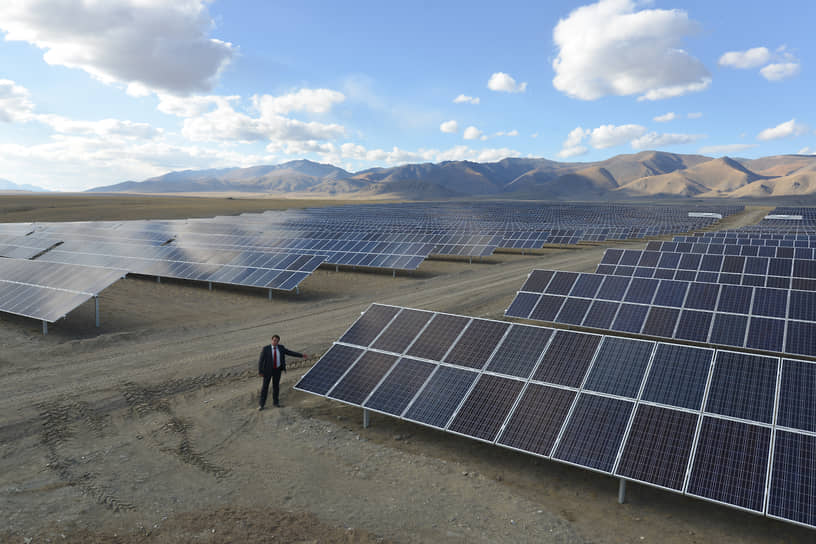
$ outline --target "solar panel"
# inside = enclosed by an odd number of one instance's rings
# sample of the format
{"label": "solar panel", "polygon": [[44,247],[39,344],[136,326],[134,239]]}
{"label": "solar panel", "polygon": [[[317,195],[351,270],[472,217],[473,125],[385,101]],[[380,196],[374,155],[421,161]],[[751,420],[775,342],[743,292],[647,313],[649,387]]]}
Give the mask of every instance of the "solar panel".
{"label": "solar panel", "polygon": [[622,400],[589,394],[580,394],[553,455],[554,458],[578,465],[604,472],[611,472],[633,408],[635,403]]}
{"label": "solar panel", "polygon": [[368,351],[356,361],[346,374],[329,393],[328,397],[354,404],[361,405],[374,388],[393,365],[397,358],[395,356],[376,352]]}
{"label": "solar panel", "polygon": [[744,346],[748,323],[748,317],[743,315],[737,315],[731,314],[719,313],[715,315],[710,336],[710,342],[714,344],[721,344],[731,346]]}
{"label": "solar panel", "polygon": [[445,428],[451,416],[457,408],[479,374],[476,372],[464,369],[444,366],[440,366],[428,381],[416,398],[403,415],[404,418],[441,429]]}
{"label": "solar panel", "polygon": [[811,432],[816,432],[816,364],[809,362],[788,359],[784,359],[782,365],[782,372],[778,398],[777,418],[776,422],[778,426],[804,430]]}
{"label": "solar panel", "polygon": [[432,325],[425,329],[406,352],[410,356],[439,361],[453,344],[470,320],[469,318],[444,314],[435,314],[432,321]]}
{"label": "solar panel", "polygon": [[568,298],[562,306],[558,314],[555,319],[556,322],[576,325],[580,325],[583,321],[585,316],[588,311],[592,301],[587,299],[575,298]]}
{"label": "solar panel", "polygon": [[529,377],[540,356],[544,351],[552,335],[551,329],[521,325],[513,325],[502,341],[485,370],[515,376],[525,379]]}
{"label": "solar panel", "polygon": [[776,390],[778,359],[747,354],[720,350],[716,356],[706,408],[707,412],[765,423],[772,423]]}
{"label": "solar panel", "polygon": [[543,456],[549,456],[575,397],[576,393],[570,390],[531,383],[525,390],[497,443],[515,449]]}
{"label": "solar panel", "polygon": [[546,295],[541,295],[541,296],[538,302],[530,314],[529,318],[532,319],[542,321],[553,321],[558,314],[565,299],[563,296]]}
{"label": "solar panel", "polygon": [[397,416],[401,414],[430,375],[438,366],[434,364],[409,358],[401,358],[393,369],[363,405],[367,408]]}
{"label": "solar panel", "polygon": [[694,410],[700,410],[708,378],[709,371],[715,350],[662,343],[658,343],[642,396],[642,400]]}
{"label": "solar panel", "polygon": [[524,385],[524,381],[484,374],[479,379],[448,427],[449,431],[492,442],[496,437],[521,391]]}
{"label": "solar panel", "polygon": [[320,395],[325,395],[340,378],[362,354],[363,350],[357,348],[335,344],[330,349],[299,381],[294,388]]}
{"label": "solar panel", "polygon": [[816,525],[816,468],[816,436],[808,435],[780,430],[776,430],[767,511],[769,516],[804,524],[812,527]]}
{"label": "solar panel", "polygon": [[513,317],[526,318],[528,317],[540,298],[538,294],[522,292],[519,292],[514,300],[505,312],[505,315]]}
{"label": "solar panel", "polygon": [[680,310],[675,308],[651,307],[642,330],[643,334],[648,335],[672,338],[680,315]]}
{"label": "solar panel", "polygon": [[689,310],[682,310],[675,334],[675,338],[703,342],[707,340],[711,324],[713,313],[709,312]]}
{"label": "solar panel", "polygon": [[696,444],[693,464],[687,487],[688,494],[757,512],[763,512],[764,495],[767,472],[771,434],[771,428],[707,416],[702,419],[699,437]]}
{"label": "solar panel", "polygon": [[643,326],[649,309],[647,305],[625,304],[620,304],[620,308],[614,321],[611,328],[617,331],[635,333],[639,333]]}
{"label": "solar panel", "polygon": [[555,334],[537,369],[534,374],[533,380],[571,387],[579,387],[590,364],[602,337],[597,335],[558,330]]}
{"label": "solar panel", "polygon": [[783,348],[783,343],[785,328],[785,321],[780,319],[772,319],[752,317],[750,321],[746,344],[747,347],[769,351],[781,352]]}
{"label": "solar panel", "polygon": [[510,325],[502,322],[483,320],[473,320],[444,359],[447,363],[479,369],[483,368],[497,344],[502,338]]}
{"label": "solar panel", "polygon": [[610,337],[606,336],[603,340],[596,356],[591,370],[584,385],[584,389],[625,397],[636,398],[655,345],[653,342]]}
{"label": "solar panel", "polygon": [[790,320],[787,323],[786,345],[785,350],[788,353],[806,355],[812,356],[816,354],[816,323],[809,323]]}
{"label": "solar panel", "polygon": [[363,346],[368,346],[382,331],[394,317],[400,309],[395,307],[372,304],[365,312],[339,340],[341,342]]}
{"label": "solar panel", "polygon": [[402,309],[396,317],[390,322],[386,328],[377,338],[372,347],[376,349],[398,353],[402,353],[416,336],[428,322],[433,315],[432,312],[408,309]]}
{"label": "solar panel", "polygon": [[522,287],[522,291],[539,293],[543,293],[545,289],[554,275],[554,271],[534,270],[530,275]]}
{"label": "solar panel", "polygon": [[693,445],[698,416],[692,413],[665,408],[640,404],[637,409],[615,473],[628,478],[681,492],[684,484],[687,467]]}
{"label": "solar panel", "polygon": [[620,304],[616,302],[596,300],[592,302],[582,326],[603,329],[609,329],[618,311]]}

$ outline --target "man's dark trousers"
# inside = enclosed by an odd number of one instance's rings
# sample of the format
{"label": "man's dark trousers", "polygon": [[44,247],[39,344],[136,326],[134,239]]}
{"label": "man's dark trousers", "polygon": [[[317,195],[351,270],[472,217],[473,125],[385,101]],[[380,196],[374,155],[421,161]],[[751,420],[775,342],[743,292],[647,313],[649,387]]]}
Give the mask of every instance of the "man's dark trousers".
{"label": "man's dark trousers", "polygon": [[271,373],[264,374],[259,405],[263,408],[266,403],[270,381],[272,381],[273,391],[273,405],[279,405],[279,386],[281,374],[281,368],[271,370]]}

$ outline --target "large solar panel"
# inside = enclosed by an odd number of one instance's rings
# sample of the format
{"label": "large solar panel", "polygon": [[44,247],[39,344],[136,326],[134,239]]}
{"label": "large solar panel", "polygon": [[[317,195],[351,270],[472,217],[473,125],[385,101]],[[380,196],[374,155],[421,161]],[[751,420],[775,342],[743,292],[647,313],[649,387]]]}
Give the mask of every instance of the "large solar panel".
{"label": "large solar panel", "polygon": [[[549,285],[537,284],[543,293],[520,291],[505,312],[506,316],[532,320],[665,338],[782,353],[816,356],[816,321],[811,321],[816,315],[816,292],[743,285],[732,285],[670,279],[653,279],[584,273],[570,280],[573,286],[568,294],[552,294],[550,288],[558,275],[552,271],[535,270],[528,278],[550,278]],[[600,285],[593,298],[581,296],[593,292],[583,288],[590,284]],[[563,284],[554,291],[563,292]]]}
{"label": "large solar panel", "polygon": [[[429,312],[422,328],[413,319],[426,311],[374,304],[344,334],[345,341],[335,344],[299,381],[296,388],[475,439],[759,513],[813,527],[816,520],[816,478],[814,415],[816,411],[816,363],[737,352],[592,334]],[[413,325],[415,337],[406,341],[412,347],[421,337],[431,343],[437,337],[442,345],[436,358],[415,358],[376,348],[381,332],[397,324],[401,314]],[[445,359],[467,330],[502,332],[491,336],[495,349],[482,370]],[[387,320],[377,331],[356,324]],[[433,332],[435,322],[443,332]]]}
{"label": "large solar panel", "polygon": [[97,296],[100,292],[126,275],[122,270],[104,270],[68,265],[51,265],[28,260],[0,258],[0,312],[8,313],[41,320],[52,323],[60,319],[86,301]]}

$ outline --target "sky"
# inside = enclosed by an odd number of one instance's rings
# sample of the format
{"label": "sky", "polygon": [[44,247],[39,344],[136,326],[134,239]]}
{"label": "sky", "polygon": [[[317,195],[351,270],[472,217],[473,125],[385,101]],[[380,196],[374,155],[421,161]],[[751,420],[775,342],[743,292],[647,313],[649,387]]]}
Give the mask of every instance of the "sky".
{"label": "sky", "polygon": [[594,161],[645,150],[750,158],[789,153],[816,154],[816,36],[813,32],[816,4],[813,0],[758,1],[605,0],[595,3],[558,1],[414,1],[118,0],[15,0],[0,3],[0,178],[53,190],[78,191],[128,180],[141,180],[175,170],[239,167],[304,159],[336,165],[349,171],[446,160],[497,161],[507,157],[531,157],[570,162]]}

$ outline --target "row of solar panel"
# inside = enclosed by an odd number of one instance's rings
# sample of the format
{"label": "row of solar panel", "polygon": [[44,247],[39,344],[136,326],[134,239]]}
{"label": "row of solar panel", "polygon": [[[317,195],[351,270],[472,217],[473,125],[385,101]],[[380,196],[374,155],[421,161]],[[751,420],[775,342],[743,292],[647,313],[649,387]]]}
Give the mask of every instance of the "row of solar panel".
{"label": "row of solar panel", "polygon": [[596,270],[597,273],[614,275],[704,282],[804,290],[816,291],[816,260],[793,259],[761,257],[728,256],[709,254],[683,253],[668,253],[633,250],[616,250],[608,249]]}
{"label": "row of solar panel", "polygon": [[307,271],[270,269],[254,267],[190,262],[144,259],[132,257],[90,254],[53,250],[37,258],[37,262],[71,264],[92,267],[122,269],[132,273],[179,279],[201,281],[290,291],[295,288],[316,269],[323,260],[322,256],[302,256],[313,268]]}
{"label": "row of solar panel", "polygon": [[743,238],[726,237],[724,238],[695,237],[683,236],[674,236],[673,241],[679,243],[691,243],[695,244],[702,243],[711,243],[727,245],[754,246],[763,247],[767,246],[776,247],[784,247],[811,248],[816,247],[816,240],[799,240]]}
{"label": "row of solar panel", "polygon": [[[363,315],[294,387],[300,390],[505,447],[807,525],[816,525],[816,489],[812,477],[812,453],[816,443],[816,405],[809,390],[816,384],[816,364],[808,362],[714,350],[538,327],[373,304]],[[771,457],[772,437],[777,444]]]}
{"label": "row of solar panel", "polygon": [[28,260],[2,258],[0,262],[0,312],[9,313],[51,322],[56,321],[124,276],[125,272],[121,270],[105,270],[64,265],[53,265]]}
{"label": "row of solar panel", "polygon": [[668,242],[652,241],[647,243],[646,251],[665,252],[672,252],[727,255],[755,256],[785,258],[814,259],[816,254],[816,248],[802,248],[767,246],[753,246],[713,244],[696,244],[680,242]]}
{"label": "row of solar panel", "polygon": [[510,317],[667,338],[804,355],[816,355],[816,292],[811,292],[671,280],[623,277],[598,274],[534,270],[504,314]]}
{"label": "row of solar panel", "polygon": [[24,236],[0,236],[0,257],[16,259],[30,259],[41,253],[62,243],[62,240],[51,238]]}

